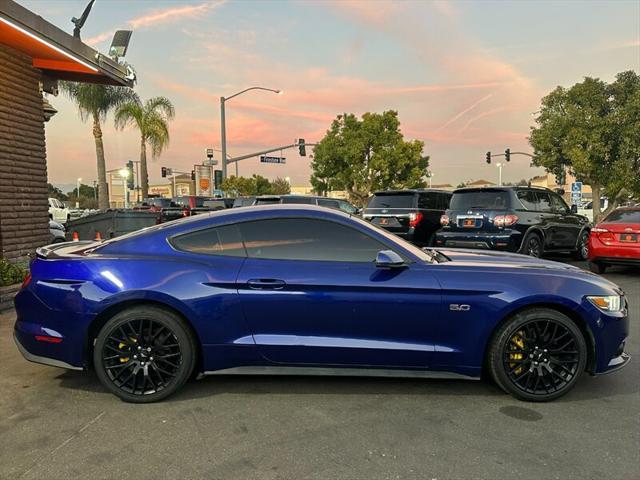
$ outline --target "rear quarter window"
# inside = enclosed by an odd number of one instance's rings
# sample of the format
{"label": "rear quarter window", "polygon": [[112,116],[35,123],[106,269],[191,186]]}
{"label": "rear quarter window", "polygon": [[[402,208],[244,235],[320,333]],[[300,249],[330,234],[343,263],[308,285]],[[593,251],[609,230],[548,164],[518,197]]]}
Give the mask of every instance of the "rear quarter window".
{"label": "rear quarter window", "polygon": [[205,229],[176,236],[169,241],[177,250],[199,254],[244,257],[246,253],[240,232],[237,226],[233,225]]}

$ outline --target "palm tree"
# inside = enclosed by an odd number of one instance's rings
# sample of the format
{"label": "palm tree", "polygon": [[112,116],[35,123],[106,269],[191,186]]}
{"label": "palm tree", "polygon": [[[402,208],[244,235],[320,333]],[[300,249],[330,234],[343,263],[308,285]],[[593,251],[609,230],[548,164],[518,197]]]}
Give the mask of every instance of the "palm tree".
{"label": "palm tree", "polygon": [[121,129],[128,125],[134,125],[138,130],[140,134],[140,170],[142,198],[146,198],[148,194],[148,173],[146,156],[147,144],[151,146],[153,159],[159,156],[169,143],[168,121],[174,118],[175,112],[174,107],[170,100],[162,96],[150,98],[143,104],[137,95],[129,101],[118,106],[114,116],[116,128]]}
{"label": "palm tree", "polygon": [[130,88],[98,84],[67,82],[61,82],[61,88],[66,95],[77,104],[79,110],[80,118],[84,121],[90,118],[93,120],[93,134],[95,142],[98,180],[98,208],[103,209],[109,208],[108,187],[106,177],[106,168],[102,130],[101,126],[110,110],[127,101],[135,94]]}

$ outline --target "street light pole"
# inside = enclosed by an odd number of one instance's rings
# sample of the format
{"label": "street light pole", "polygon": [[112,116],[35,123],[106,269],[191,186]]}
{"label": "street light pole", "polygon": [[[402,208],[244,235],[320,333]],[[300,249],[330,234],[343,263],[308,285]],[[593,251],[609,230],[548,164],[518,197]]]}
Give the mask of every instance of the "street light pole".
{"label": "street light pole", "polygon": [[76,202],[76,208],[79,208],[80,188],[80,183],[82,179],[81,178],[77,178],[77,183]]}
{"label": "street light pole", "polygon": [[[221,131],[221,149],[222,157],[221,161],[222,171],[222,180],[227,179],[227,164],[228,166],[227,158],[226,131],[225,102],[233,98],[251,90],[262,90],[272,92],[278,94],[282,94],[281,90],[263,87],[256,86],[247,88],[228,97],[220,96],[220,109]],[[236,175],[237,173],[237,163],[236,165]]]}
{"label": "street light pole", "polygon": [[502,186],[502,168],[504,164],[502,163],[497,163],[496,165],[499,169],[499,186]]}
{"label": "street light pole", "polygon": [[222,178],[223,180],[227,178],[227,167],[226,144],[226,130],[225,107],[225,102],[226,100],[224,96],[220,96],[220,108],[221,130],[221,152],[222,156],[221,160],[222,170]]}

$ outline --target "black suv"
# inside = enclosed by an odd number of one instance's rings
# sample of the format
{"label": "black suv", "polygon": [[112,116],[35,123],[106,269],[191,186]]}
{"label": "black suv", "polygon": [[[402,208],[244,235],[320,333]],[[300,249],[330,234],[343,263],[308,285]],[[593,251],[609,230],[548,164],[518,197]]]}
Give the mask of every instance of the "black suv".
{"label": "black suv", "polygon": [[448,207],[452,193],[448,191],[431,189],[419,189],[415,190],[396,190],[375,192],[369,201],[363,213],[364,219],[419,246],[429,246],[433,244],[434,235],[440,226],[440,218]]}
{"label": "black suv", "polygon": [[587,218],[577,214],[575,208],[569,208],[560,195],[546,188],[526,187],[491,187],[489,188],[465,188],[454,191],[450,206],[441,220],[442,228],[436,235],[436,246],[503,250],[539,257],[548,252],[571,252],[579,259],[586,259],[588,252],[589,222]]}

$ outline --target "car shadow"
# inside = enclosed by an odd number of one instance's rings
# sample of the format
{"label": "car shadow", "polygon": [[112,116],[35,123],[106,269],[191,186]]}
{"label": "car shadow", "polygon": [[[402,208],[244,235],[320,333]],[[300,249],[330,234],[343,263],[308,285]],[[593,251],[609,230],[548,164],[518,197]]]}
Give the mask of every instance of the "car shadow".
{"label": "car shadow", "polygon": [[[369,395],[373,396],[386,395],[418,395],[427,397],[458,396],[511,399],[491,381],[483,379],[479,381],[399,378],[352,377],[268,375],[211,375],[198,380],[190,380],[179,392],[163,401],[168,402],[181,402],[227,394],[258,395]],[[640,390],[637,379],[633,379],[633,371],[629,371],[595,378],[585,374],[571,393],[555,401],[569,403],[597,399],[607,401],[612,397],[629,394],[638,394]],[[79,390],[104,395],[112,395],[100,383],[94,372],[66,371],[56,377],[60,387],[73,390]]]}

